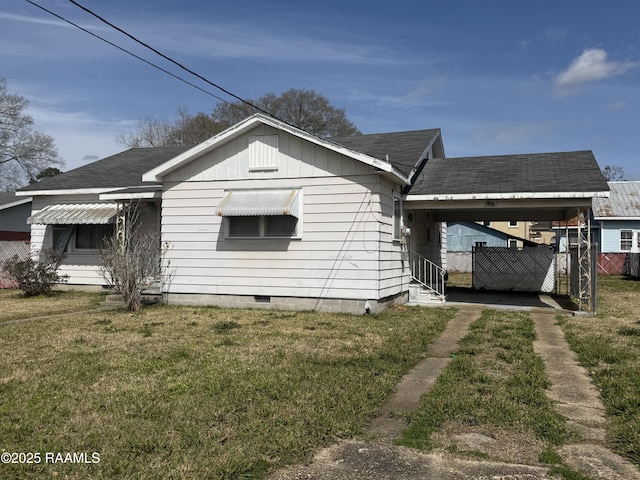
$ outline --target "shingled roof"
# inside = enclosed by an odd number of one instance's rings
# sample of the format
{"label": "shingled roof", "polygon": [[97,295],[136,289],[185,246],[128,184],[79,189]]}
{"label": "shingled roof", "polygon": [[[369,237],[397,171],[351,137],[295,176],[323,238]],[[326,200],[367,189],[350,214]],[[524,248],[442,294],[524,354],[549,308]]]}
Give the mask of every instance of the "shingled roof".
{"label": "shingled roof", "polygon": [[84,189],[108,189],[123,188],[143,185],[141,178],[144,173],[158,166],[185,151],[191,147],[173,147],[134,148],[86,165],[22,188],[21,191],[71,190]]}
{"label": "shingled roof", "polygon": [[330,141],[355,151],[389,163],[407,177],[418,162],[426,149],[436,138],[440,134],[440,129],[428,129],[411,131],[374,134],[368,134],[331,138]]}
{"label": "shingled roof", "polygon": [[519,192],[604,192],[610,190],[591,151],[575,151],[569,152],[454,158],[435,158],[428,161],[419,179],[410,190],[409,195],[462,195],[495,193],[504,194]]}

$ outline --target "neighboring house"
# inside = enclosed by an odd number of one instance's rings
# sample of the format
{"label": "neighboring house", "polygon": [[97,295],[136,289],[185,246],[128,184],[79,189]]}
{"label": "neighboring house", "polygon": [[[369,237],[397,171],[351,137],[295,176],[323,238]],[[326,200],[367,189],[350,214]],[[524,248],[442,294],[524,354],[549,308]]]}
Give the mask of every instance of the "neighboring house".
{"label": "neighboring house", "polygon": [[14,192],[0,192],[0,241],[29,241],[30,237],[30,225],[26,222],[31,213],[31,197],[17,197]]}
{"label": "neighboring house", "polygon": [[[166,246],[163,292],[169,304],[205,304],[356,312],[379,311],[391,303],[406,302],[416,257],[446,269],[446,222],[460,216],[459,221],[490,219],[514,215],[527,219],[534,212],[541,220],[566,219],[573,210],[590,206],[593,196],[606,195],[607,185],[591,152],[446,159],[439,129],[322,139],[258,113],[194,148],[132,149],[24,188],[18,195],[33,196],[33,210],[30,218],[33,250],[53,246],[68,251],[61,272],[69,275],[69,283],[100,286],[104,283],[99,274],[98,248],[103,237],[114,233],[119,204],[139,198],[143,203],[142,226],[158,233]],[[547,181],[566,177],[571,171],[579,171],[572,182]],[[503,161],[511,164],[509,177],[500,174]]]}
{"label": "neighboring house", "polygon": [[502,232],[509,236],[508,245],[503,245],[505,246],[522,248],[524,245],[524,239],[528,239],[530,234],[530,221],[513,220],[511,221],[488,221],[480,222],[485,226],[495,230]]}
{"label": "neighboring house", "polygon": [[[446,231],[447,233],[447,267],[449,271],[466,272],[472,272],[473,267],[472,256],[473,247],[503,247],[516,248],[538,246],[535,242],[509,234],[497,229],[484,225],[488,223],[494,224],[498,222],[448,222]],[[499,222],[502,223],[507,224],[510,222]]]}
{"label": "neighboring house", "polygon": [[536,243],[521,237],[475,222],[449,222],[447,225],[447,240],[448,252],[471,252],[474,247],[504,247],[517,248],[525,246],[530,247],[539,245]]}
{"label": "neighboring house", "polygon": [[608,182],[610,193],[609,197],[594,199],[593,206],[593,220],[598,223],[600,234],[598,239],[601,253],[640,253],[640,181],[629,181],[627,182]]}

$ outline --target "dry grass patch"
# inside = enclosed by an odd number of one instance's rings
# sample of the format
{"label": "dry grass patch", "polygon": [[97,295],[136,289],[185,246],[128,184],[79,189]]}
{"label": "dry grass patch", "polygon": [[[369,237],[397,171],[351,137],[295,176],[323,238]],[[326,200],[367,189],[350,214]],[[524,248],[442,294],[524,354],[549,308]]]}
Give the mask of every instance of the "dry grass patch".
{"label": "dry grass patch", "polygon": [[86,310],[96,307],[104,298],[100,293],[92,292],[84,292],[72,290],[59,290],[50,292],[42,295],[31,297],[25,297],[21,290],[13,289],[0,290],[0,322],[5,321],[27,318]]}
{"label": "dry grass patch", "polygon": [[571,348],[575,351],[581,364],[586,368],[599,390],[610,421],[607,433],[613,448],[618,452],[636,464],[640,466],[640,377],[638,373],[640,369],[640,281],[627,280],[622,277],[600,275],[599,280],[598,314],[594,317],[562,317],[560,322]]}
{"label": "dry grass patch", "polygon": [[338,438],[356,436],[402,375],[411,368],[453,315],[453,309],[394,309],[374,316],[182,307],[149,307],[136,314],[110,311],[63,319],[2,326],[0,364],[7,366],[0,375],[0,436],[7,451],[100,452],[99,465],[3,465],[3,474],[18,478],[38,478],[56,473],[62,478],[259,478],[275,468],[304,459],[311,451]]}

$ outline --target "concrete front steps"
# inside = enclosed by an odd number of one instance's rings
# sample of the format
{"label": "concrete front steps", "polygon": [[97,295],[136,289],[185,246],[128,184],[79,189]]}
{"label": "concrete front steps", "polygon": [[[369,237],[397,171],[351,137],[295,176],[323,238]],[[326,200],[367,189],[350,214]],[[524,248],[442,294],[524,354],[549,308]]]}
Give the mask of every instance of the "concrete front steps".
{"label": "concrete front steps", "polygon": [[422,285],[416,282],[412,282],[409,287],[409,296],[408,305],[442,305],[446,301],[433,292],[429,290]]}

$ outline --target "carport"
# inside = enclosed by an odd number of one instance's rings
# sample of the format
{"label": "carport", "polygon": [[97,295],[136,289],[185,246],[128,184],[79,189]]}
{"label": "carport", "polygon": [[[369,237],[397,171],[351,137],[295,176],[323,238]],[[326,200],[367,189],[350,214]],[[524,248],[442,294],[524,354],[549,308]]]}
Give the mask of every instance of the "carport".
{"label": "carport", "polygon": [[[608,196],[609,187],[591,151],[453,158],[436,158],[428,160],[419,178],[409,192],[404,203],[404,210],[409,211],[411,220],[421,217],[412,213],[424,211],[425,222],[524,221],[555,221],[564,222],[577,217],[579,225],[579,240],[577,250],[577,272],[571,272],[575,295],[582,309],[594,312],[597,270],[594,266],[591,236],[590,213],[593,198]],[[434,252],[421,251],[421,241],[411,238],[411,249],[433,261]],[[446,269],[446,242],[442,242],[440,262],[434,260]],[[419,231],[424,227],[417,225]]]}

